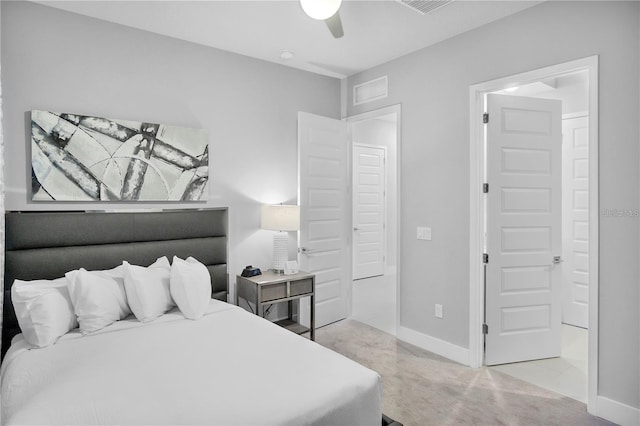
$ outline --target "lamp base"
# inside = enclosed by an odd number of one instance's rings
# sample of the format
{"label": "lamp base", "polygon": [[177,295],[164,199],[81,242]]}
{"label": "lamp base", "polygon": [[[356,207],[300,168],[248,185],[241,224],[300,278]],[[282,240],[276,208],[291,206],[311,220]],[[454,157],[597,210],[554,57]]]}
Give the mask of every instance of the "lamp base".
{"label": "lamp base", "polygon": [[285,264],[288,260],[288,249],[287,249],[289,237],[288,233],[280,231],[275,233],[273,239],[273,265],[272,270],[277,273],[284,273]]}

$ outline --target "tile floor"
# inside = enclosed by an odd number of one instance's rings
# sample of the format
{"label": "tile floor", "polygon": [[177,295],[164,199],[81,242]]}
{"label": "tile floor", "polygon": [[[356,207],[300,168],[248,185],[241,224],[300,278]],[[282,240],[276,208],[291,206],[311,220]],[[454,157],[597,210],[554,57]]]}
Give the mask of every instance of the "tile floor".
{"label": "tile floor", "polygon": [[406,426],[517,425],[597,426],[610,425],[607,421],[588,414],[584,403],[532,384],[491,368],[472,369],[398,340],[394,336],[353,320],[345,320],[317,329],[316,342],[348,357],[378,372],[382,380],[383,412]]}
{"label": "tile floor", "polygon": [[588,330],[563,324],[562,335],[562,353],[560,358],[555,358],[501,365],[490,367],[491,369],[502,372],[541,387],[564,395],[585,403],[587,402],[587,355],[588,351],[587,342]]}

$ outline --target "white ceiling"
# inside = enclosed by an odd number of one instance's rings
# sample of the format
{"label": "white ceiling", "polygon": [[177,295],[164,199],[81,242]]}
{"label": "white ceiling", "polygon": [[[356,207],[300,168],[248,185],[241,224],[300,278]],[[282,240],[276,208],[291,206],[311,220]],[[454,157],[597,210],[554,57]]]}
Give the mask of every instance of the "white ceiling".
{"label": "white ceiling", "polygon": [[[427,15],[421,15],[394,0],[344,0],[340,12],[345,34],[342,39],[334,39],[323,22],[313,20],[305,15],[297,0],[211,1],[104,1],[98,0],[72,1],[42,0],[36,2],[84,15],[137,28],[321,74],[341,78],[362,71],[530,7],[542,1],[515,0],[511,1],[457,0]],[[279,53],[284,50],[294,51],[294,59],[282,60]]]}

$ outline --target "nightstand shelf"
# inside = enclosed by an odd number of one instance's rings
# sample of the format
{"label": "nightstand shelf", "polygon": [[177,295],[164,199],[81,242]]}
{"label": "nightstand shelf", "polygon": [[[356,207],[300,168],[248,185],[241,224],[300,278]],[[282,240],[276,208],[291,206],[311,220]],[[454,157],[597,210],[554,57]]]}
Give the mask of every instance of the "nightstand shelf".
{"label": "nightstand shelf", "polygon": [[[297,334],[310,333],[310,339],[315,341],[315,275],[303,272],[291,275],[286,275],[268,270],[261,275],[250,277],[237,276],[236,303],[239,307],[240,298],[255,304],[255,314],[264,317],[264,308],[269,305],[282,302],[288,302],[288,318],[274,322],[275,323]],[[292,302],[305,297],[310,297],[310,327],[306,327],[293,320],[292,313]]]}
{"label": "nightstand shelf", "polygon": [[275,325],[276,324],[293,332],[297,334],[303,334],[310,331],[310,328],[304,326],[288,318],[283,320],[275,321]]}

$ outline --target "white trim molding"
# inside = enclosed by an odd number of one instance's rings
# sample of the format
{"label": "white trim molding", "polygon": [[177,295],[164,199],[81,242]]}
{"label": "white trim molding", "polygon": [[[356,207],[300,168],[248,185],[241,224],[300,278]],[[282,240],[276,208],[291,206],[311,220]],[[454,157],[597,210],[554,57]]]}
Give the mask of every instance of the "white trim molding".
{"label": "white trim molding", "polygon": [[623,426],[635,426],[640,425],[640,408],[636,408],[602,396],[597,396],[597,416],[598,416]]}
{"label": "white trim molding", "polygon": [[482,119],[485,94],[509,87],[527,84],[546,78],[563,75],[567,73],[586,70],[589,74],[589,169],[589,219],[590,223],[589,234],[589,302],[588,359],[588,411],[592,414],[602,417],[598,403],[598,363],[599,247],[599,220],[598,155],[599,151],[598,130],[598,57],[597,55],[470,86],[470,224],[470,238],[469,257],[470,261],[469,326],[469,352],[468,365],[475,368],[483,366],[484,350],[484,337],[482,333],[482,327],[484,316],[484,289],[483,285],[484,271],[482,259],[484,248],[484,195],[482,189],[485,177],[484,129]]}
{"label": "white trim molding", "polygon": [[469,358],[469,350],[437,338],[419,332],[403,326],[399,326],[397,336],[398,339],[416,346],[464,365],[467,365]]}

